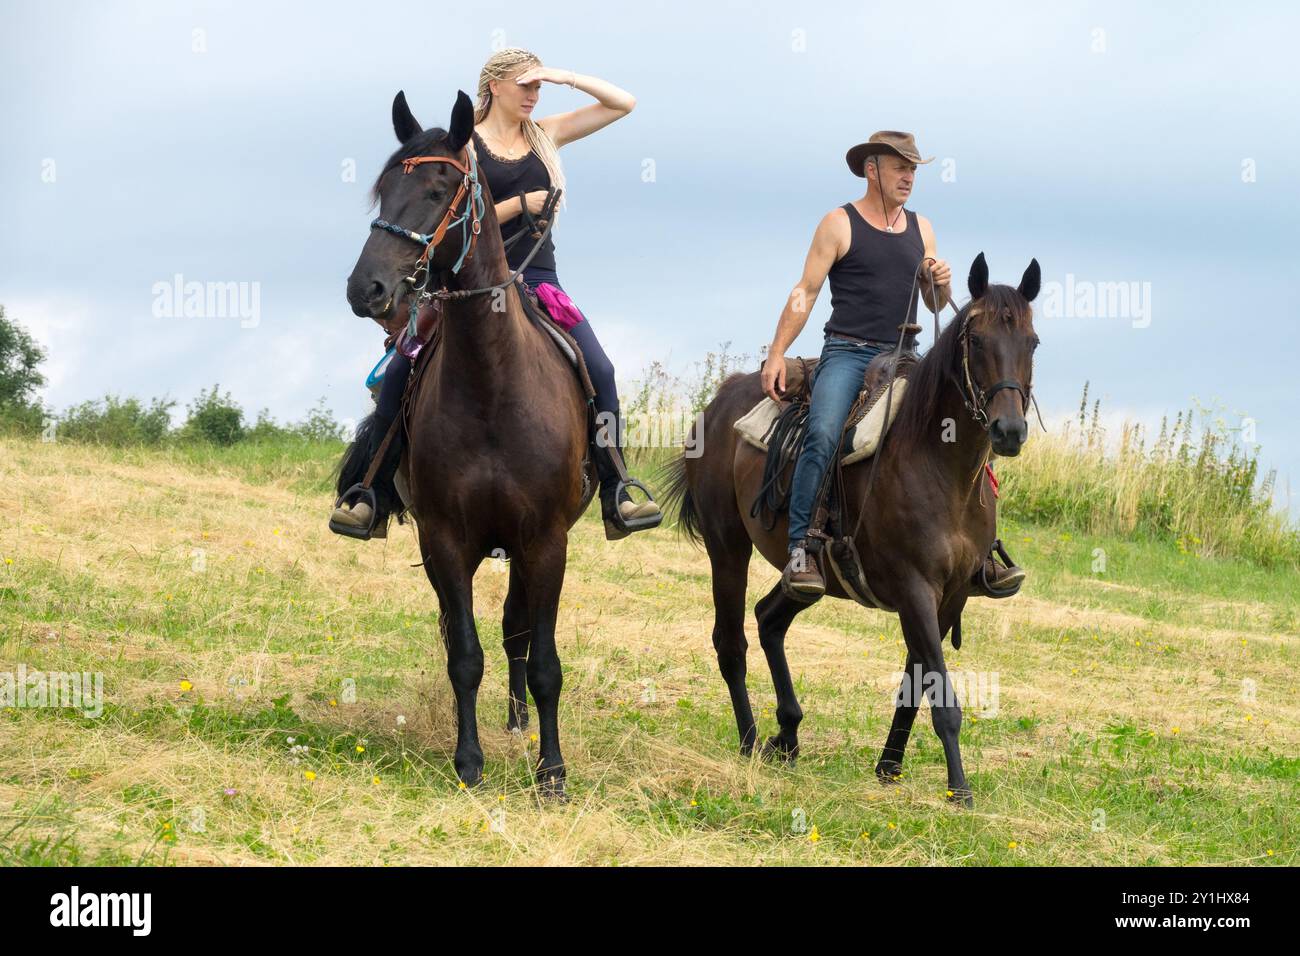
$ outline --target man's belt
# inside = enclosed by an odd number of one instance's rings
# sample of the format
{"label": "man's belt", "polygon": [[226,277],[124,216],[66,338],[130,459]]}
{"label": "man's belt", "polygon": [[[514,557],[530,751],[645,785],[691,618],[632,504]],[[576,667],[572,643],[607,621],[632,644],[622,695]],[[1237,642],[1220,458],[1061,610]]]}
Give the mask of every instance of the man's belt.
{"label": "man's belt", "polygon": [[859,344],[863,344],[875,346],[884,349],[892,349],[896,343],[892,341],[877,340],[864,338],[837,331],[828,331],[826,337],[833,337],[847,340]]}

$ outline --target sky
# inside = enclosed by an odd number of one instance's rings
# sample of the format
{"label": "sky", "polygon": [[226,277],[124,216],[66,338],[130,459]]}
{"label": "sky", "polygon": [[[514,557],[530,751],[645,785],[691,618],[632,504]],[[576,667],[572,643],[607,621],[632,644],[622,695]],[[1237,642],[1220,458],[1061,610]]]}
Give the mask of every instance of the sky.
{"label": "sky", "polygon": [[[401,88],[423,126],[446,125],[458,88],[473,93],[484,59],[501,46],[527,46],[551,66],[605,78],[637,96],[631,116],[563,150],[569,203],[555,230],[559,272],[628,384],[656,359],[683,373],[724,343],[758,363],[822,214],[864,192],[843,161],[846,150],[878,129],[911,130],[932,164],[920,167],[910,207],[929,217],[957,278],[983,250],[994,280],[1015,284],[1032,256],[1042,264],[1046,292],[1038,304],[1035,392],[1050,422],[1076,410],[1085,380],[1114,431],[1123,419],[1152,424],[1198,402],[1259,443],[1261,461],[1300,497],[1300,430],[1294,410],[1300,337],[1293,280],[1300,193],[1300,131],[1293,116],[1300,70],[1292,45],[1300,13],[1287,4],[978,3],[595,3],[289,2],[268,3],[0,1],[0,304],[49,350],[43,399],[58,409],[108,393],[189,400],[217,382],[248,410],[296,421],[321,397],[341,419],[369,410],[362,379],[380,355],[382,332],[349,311],[343,287],[369,230],[368,186],[394,146],[390,102]],[[243,293],[243,312],[189,316],[168,292],[178,277]],[[830,302],[827,290],[790,354],[817,355]],[[547,84],[536,116],[590,103],[583,93]]]}

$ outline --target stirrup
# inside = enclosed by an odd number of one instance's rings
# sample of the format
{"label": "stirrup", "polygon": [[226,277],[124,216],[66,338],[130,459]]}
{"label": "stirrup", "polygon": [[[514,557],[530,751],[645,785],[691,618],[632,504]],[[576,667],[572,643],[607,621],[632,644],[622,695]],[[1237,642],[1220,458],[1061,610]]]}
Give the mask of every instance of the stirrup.
{"label": "stirrup", "polygon": [[[983,595],[995,599],[1001,599],[1011,597],[1018,593],[1023,584],[1023,576],[1010,587],[998,589],[992,586],[988,579],[986,562],[981,562],[979,576],[979,582]],[[1000,539],[995,539],[990,549],[988,559],[996,564],[999,558],[1005,570],[1021,570],[1007,552]]]}
{"label": "stirrup", "polygon": [[346,502],[355,503],[360,500],[365,500],[371,508],[371,520],[368,526],[363,528],[338,522],[332,516],[329,522],[330,530],[341,535],[362,540],[370,540],[378,520],[379,512],[375,491],[358,483],[339,496],[334,506],[336,510]]}
{"label": "stirrup", "polygon": [[618,503],[628,487],[634,487],[640,490],[648,501],[654,502],[653,496],[642,482],[634,477],[619,481],[613,493],[614,508],[611,515],[604,518],[606,525],[613,524],[622,537],[637,531],[650,529],[660,525],[663,518],[662,510],[655,514],[629,520],[623,518],[619,511]]}

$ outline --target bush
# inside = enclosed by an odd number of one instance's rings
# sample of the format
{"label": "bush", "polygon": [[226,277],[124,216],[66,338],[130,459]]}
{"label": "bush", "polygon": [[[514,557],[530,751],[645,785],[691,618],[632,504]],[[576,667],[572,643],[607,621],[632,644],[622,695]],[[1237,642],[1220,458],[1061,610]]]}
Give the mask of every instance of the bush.
{"label": "bush", "polygon": [[276,443],[292,440],[295,436],[292,428],[282,426],[276,422],[267,409],[263,409],[258,412],[257,418],[253,426],[245,431],[244,436],[245,441],[256,443]]}
{"label": "bush", "polygon": [[188,417],[181,429],[180,438],[205,441],[218,446],[229,446],[243,439],[245,435],[242,409],[232,398],[228,392],[223,396],[215,384],[210,391],[200,391],[199,396],[188,407]]}
{"label": "bush", "polygon": [[334,418],[333,414],[326,406],[323,396],[309,412],[305,420],[292,427],[292,432],[305,441],[314,442],[330,442],[347,440],[346,428]]}
{"label": "bush", "polygon": [[1004,482],[1001,512],[1022,520],[1067,526],[1086,532],[1146,536],[1169,542],[1185,553],[1242,556],[1264,566],[1300,566],[1300,534],[1275,507],[1272,498],[1275,474],[1258,479],[1258,448],[1246,449],[1223,420],[1207,410],[1180,412],[1171,426],[1165,419],[1152,445],[1139,425],[1126,425],[1117,446],[1108,446],[1097,403],[1089,411],[1086,386],[1078,417],[1056,434],[1035,436],[1021,457],[997,462],[998,475]]}
{"label": "bush", "polygon": [[57,426],[58,439],[118,446],[133,445],[159,445],[167,438],[170,427],[170,411],[177,403],[154,398],[146,408],[137,398],[122,399],[110,395],[99,401],[88,401],[72,407],[65,412]]}

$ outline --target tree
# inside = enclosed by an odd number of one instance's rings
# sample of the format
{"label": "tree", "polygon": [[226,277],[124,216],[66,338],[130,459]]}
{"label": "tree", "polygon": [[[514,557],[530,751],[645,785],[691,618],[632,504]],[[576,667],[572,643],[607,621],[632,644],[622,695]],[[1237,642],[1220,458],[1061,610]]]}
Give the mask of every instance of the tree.
{"label": "tree", "polygon": [[44,376],[37,370],[37,366],[46,358],[46,353],[27,331],[5,316],[4,307],[0,304],[0,407],[28,407],[32,404],[35,390],[45,384]]}

